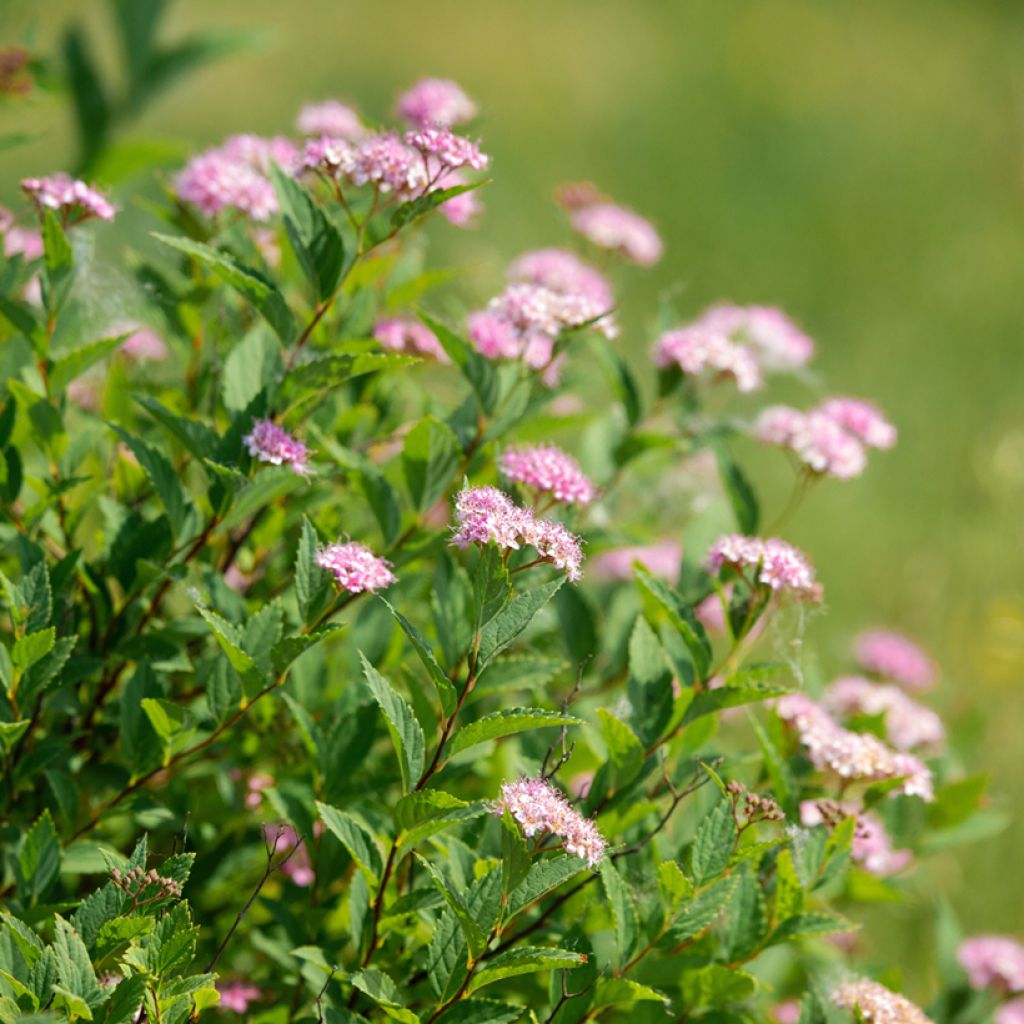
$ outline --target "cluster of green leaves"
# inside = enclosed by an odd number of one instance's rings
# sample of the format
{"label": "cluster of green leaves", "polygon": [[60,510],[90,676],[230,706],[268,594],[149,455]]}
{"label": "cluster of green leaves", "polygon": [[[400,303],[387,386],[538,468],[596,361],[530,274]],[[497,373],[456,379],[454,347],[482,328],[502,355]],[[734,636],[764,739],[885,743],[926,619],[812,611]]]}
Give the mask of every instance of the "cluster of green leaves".
{"label": "cluster of green leaves", "polygon": [[[128,261],[146,317],[170,342],[170,359],[145,366],[122,356],[115,315],[95,334],[96,266],[83,229],[43,217],[44,258],[5,260],[0,275],[6,385],[0,417],[3,585],[0,663],[2,893],[7,906],[0,945],[0,1019],[185,1020],[216,1013],[213,974],[259,988],[250,1020],[483,1024],[704,1017],[713,1022],[760,1020],[774,991],[803,993],[807,1022],[829,1018],[823,987],[837,955],[821,938],[850,930],[858,904],[902,899],[905,882],[878,879],[851,861],[854,821],[802,830],[745,810],[742,787],[772,798],[792,824],[804,799],[834,795],[763,703],[794,688],[791,666],[755,656],[758,628],[786,629],[785,615],[768,590],[736,577],[729,592],[688,557],[677,587],[638,566],[633,581],[573,584],[526,552],[451,549],[445,520],[462,481],[496,482],[495,455],[507,441],[565,438],[603,489],[604,517],[566,512],[593,552],[619,543],[665,512],[655,483],[697,450],[710,452],[721,476],[705,519],[670,521],[688,552],[712,529],[757,530],[759,502],[733,456],[728,426],[708,416],[698,393],[664,374],[657,399],[608,343],[580,332],[559,342],[570,358],[564,387],[593,397],[585,413],[563,415],[533,373],[484,359],[459,332],[426,315],[450,365],[384,352],[369,336],[380,314],[414,310],[446,277],[424,269],[422,225],[447,193],[388,207],[356,194],[345,205],[276,171],[280,263],[268,260],[266,238],[237,218],[206,222],[176,205],[150,247]],[[876,787],[863,794],[901,845],[921,852],[998,827],[978,779],[950,779],[951,765],[938,760],[939,798],[931,807]],[[530,836],[494,803],[505,780],[542,774],[564,788],[610,843],[602,863],[590,866],[545,834]],[[340,593],[315,558],[320,545],[349,535],[393,561],[398,582],[383,595]],[[165,857],[159,873],[187,886],[188,900],[132,901],[112,880],[92,892],[89,876],[132,848],[128,868],[146,864],[145,832]],[[253,460],[242,440],[256,419],[270,414],[316,449],[312,479]],[[143,80],[169,58],[151,42],[160,4],[116,6]],[[709,637],[693,609],[716,592],[725,607],[725,636]],[[264,825],[287,824],[296,841],[288,859],[267,859]],[[69,398],[69,384],[86,382],[98,392],[85,407]],[[39,276],[41,305],[25,299],[26,283]]]}

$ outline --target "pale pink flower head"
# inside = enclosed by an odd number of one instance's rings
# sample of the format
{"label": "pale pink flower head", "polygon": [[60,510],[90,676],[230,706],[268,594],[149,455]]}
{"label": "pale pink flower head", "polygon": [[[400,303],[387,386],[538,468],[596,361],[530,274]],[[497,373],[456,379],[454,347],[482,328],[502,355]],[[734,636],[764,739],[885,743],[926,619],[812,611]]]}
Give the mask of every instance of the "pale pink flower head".
{"label": "pale pink flower head", "polygon": [[773,1005],[769,1012],[772,1019],[778,1024],[799,1024],[801,1013],[800,1003],[796,1000],[786,1000]]}
{"label": "pale pink flower head", "polygon": [[[247,777],[246,783],[245,808],[254,809],[260,806],[263,798],[263,791],[274,786],[275,780],[272,776],[261,773],[254,773]],[[279,847],[283,845],[287,850],[288,846],[283,840],[279,840]]]}
{"label": "pale pink flower head", "polygon": [[688,327],[665,332],[657,340],[653,354],[655,365],[662,370],[675,364],[686,376],[698,376],[706,373],[717,377],[728,376],[734,380],[739,391],[750,392],[761,387],[762,381],[759,366],[748,349],[729,340],[725,334],[700,327]]}
{"label": "pale pink flower head", "polygon": [[449,359],[433,331],[420,321],[410,317],[390,317],[378,321],[373,330],[374,337],[384,347],[392,351],[431,358],[441,363],[450,363]]}
{"label": "pale pink flower head", "polygon": [[977,989],[990,989],[1001,994],[1024,992],[1024,945],[1011,937],[999,935],[983,935],[970,938],[961,943],[956,957],[967,973],[970,985]]}
{"label": "pale pink flower head", "polygon": [[848,717],[853,715],[884,716],[887,740],[897,749],[908,750],[921,746],[937,746],[945,739],[945,731],[941,720],[935,712],[913,700],[896,686],[876,683],[861,676],[847,676],[835,680],[826,691],[824,703],[832,712]]}
{"label": "pale pink flower head", "polygon": [[221,149],[210,149],[195,157],[185,166],[176,179],[175,188],[180,201],[194,205],[207,217],[212,217],[227,209],[236,209],[251,220],[260,222],[269,220],[278,210],[276,193],[269,179],[257,169],[236,157],[229,156]]}
{"label": "pale pink flower head", "polygon": [[852,1011],[858,1011],[865,1024],[933,1024],[922,1010],[903,996],[892,991],[879,983],[866,979],[858,979],[841,983],[831,994],[831,1000],[838,1007]]}
{"label": "pale pink flower head", "polygon": [[161,336],[151,329],[146,327],[141,327],[128,336],[120,347],[121,352],[130,359],[142,361],[153,361],[157,362],[165,360],[168,355],[168,348]]}
{"label": "pale pink flower head", "polygon": [[894,631],[877,629],[863,632],[854,640],[854,656],[864,670],[883,679],[893,682],[909,690],[927,690],[934,684],[937,672],[933,661],[919,646],[902,634]]}
{"label": "pale pink flower head", "polygon": [[219,1007],[224,1010],[239,1014],[246,1014],[250,1004],[262,998],[264,994],[258,987],[245,982],[237,981],[219,981],[215,984],[220,997]]}
{"label": "pale pink flower head", "polygon": [[583,206],[570,212],[570,225],[579,234],[598,247],[616,252],[629,261],[642,266],[650,266],[658,262],[663,252],[663,243],[655,228],[649,221],[632,211],[610,202],[597,202],[592,205]]}
{"label": "pale pink flower head", "polygon": [[241,439],[251,456],[261,461],[275,465],[288,464],[298,475],[307,476],[313,471],[308,463],[311,453],[304,443],[291,435],[268,419],[256,419],[250,432]]}
{"label": "pale pink flower head", "polygon": [[37,208],[54,210],[66,222],[76,223],[88,219],[94,218],[106,221],[113,221],[116,212],[115,208],[104,195],[81,180],[74,179],[61,171],[47,177],[23,179],[21,186]]}
{"label": "pale pink flower head", "polygon": [[25,262],[30,262],[40,258],[44,255],[44,245],[41,232],[37,230],[24,228],[12,224],[3,229],[3,254],[9,259],[17,255],[21,256]]}
{"label": "pale pink flower head", "polygon": [[490,158],[480,150],[477,144],[461,136],[454,134],[448,127],[427,127],[412,130],[405,133],[403,140],[405,144],[434,161],[442,168],[449,171],[465,168],[481,171],[487,168]]}
{"label": "pale pink flower head", "polygon": [[635,564],[641,564],[650,574],[664,579],[673,585],[679,580],[682,556],[682,548],[676,541],[666,540],[651,545],[627,546],[602,552],[595,561],[595,571],[607,579],[628,580],[633,578]]}
{"label": "pale pink flower head", "polygon": [[408,90],[399,96],[397,102],[398,113],[406,122],[415,127],[443,126],[448,127],[472,120],[476,115],[477,109],[474,103],[456,83],[450,80],[435,78],[424,78],[419,80]]}
{"label": "pale pink flower head", "polygon": [[779,309],[762,306],[738,306],[730,304],[719,304],[708,309],[698,318],[697,323],[710,329],[722,331],[733,340],[749,346],[763,369],[773,371],[787,371],[805,365],[814,354],[815,343]]}
{"label": "pale pink flower head", "polygon": [[843,397],[835,397],[825,401],[818,406],[817,411],[829,418],[868,447],[883,449],[893,448],[897,439],[897,430],[873,404],[859,399]]}
{"label": "pale pink flower head", "polygon": [[789,448],[812,472],[844,480],[859,476],[866,466],[867,457],[863,444],[837,422],[820,411],[813,410],[808,414],[783,406],[775,406],[763,411],[755,426],[755,435],[763,442]]}
{"label": "pale pink flower head", "polygon": [[576,582],[582,577],[581,568],[583,557],[580,539],[559,522],[534,517],[529,510],[525,510],[520,529],[523,542],[535,549],[540,557],[564,571],[569,582]]}
{"label": "pale pink flower head", "polygon": [[598,867],[605,855],[607,843],[594,822],[582,816],[556,787],[544,778],[523,778],[502,784],[500,797],[493,808],[500,817],[507,810],[522,828],[525,836],[531,837],[540,833],[548,833],[561,837],[566,851],[584,859],[590,867]]}
{"label": "pale pink flower head", "polygon": [[338,100],[330,99],[322,102],[304,105],[299,112],[296,123],[297,130],[306,136],[326,136],[351,140],[356,140],[366,135],[367,132],[354,108]]}
{"label": "pale pink flower head", "polygon": [[[451,225],[458,227],[471,227],[483,212],[483,206],[476,190],[462,192],[444,201],[439,208],[440,212]],[[468,184],[468,179],[463,172],[456,170],[442,175],[436,182],[432,193],[436,189],[446,189]]]}
{"label": "pale pink flower head", "polygon": [[827,822],[834,823],[834,816],[837,812],[844,817],[856,817],[851,853],[852,859],[867,871],[880,877],[887,877],[906,869],[914,859],[910,850],[894,850],[889,836],[881,819],[871,811],[863,811],[850,804],[833,805],[828,816],[821,801],[805,800],[800,803],[801,824],[805,827],[813,827]]}
{"label": "pale pink flower head", "polygon": [[547,248],[525,252],[509,266],[507,275],[510,282],[538,285],[559,294],[579,294],[592,301],[596,307],[610,310],[614,305],[614,296],[610,283],[600,272],[585,263],[569,250],[557,248]]}
{"label": "pale pink flower head", "polygon": [[549,494],[557,501],[567,504],[587,505],[595,498],[596,490],[592,482],[585,476],[574,458],[553,444],[527,448],[506,450],[500,458],[501,473],[508,479],[539,492]]}
{"label": "pale pink flower head", "polygon": [[764,539],[737,534],[720,536],[709,550],[707,565],[709,572],[717,574],[724,566],[743,572],[752,571],[757,582],[779,593],[785,593],[805,600],[818,598],[814,571],[805,555],[796,548],[777,538]]}
{"label": "pale pink flower head", "polygon": [[1018,998],[1009,1001],[1000,1006],[997,1010],[994,1017],[994,1024],[1024,1024],[1024,998]]}
{"label": "pale pink flower head", "polygon": [[353,166],[355,149],[351,141],[327,135],[308,139],[305,143],[302,161],[302,169],[316,171],[331,177],[336,177]]}
{"label": "pale pink flower head", "polygon": [[871,782],[902,778],[902,784],[893,792],[920,797],[926,801],[934,800],[932,773],[923,763],[911,755],[893,750],[875,736],[853,732],[842,727],[826,709],[802,693],[793,693],[778,699],[775,712],[795,733],[813,765],[820,771],[830,771],[843,780]]}
{"label": "pale pink flower head", "polygon": [[490,359],[516,359],[522,354],[524,346],[523,337],[513,324],[497,313],[489,310],[480,310],[470,314],[467,320],[468,334],[478,352]]}
{"label": "pale pink flower head", "polygon": [[316,555],[316,563],[332,574],[340,588],[354,594],[386,588],[396,582],[391,563],[385,559],[377,556],[367,547],[357,542],[339,542],[322,547]]}
{"label": "pale pink flower head", "polygon": [[384,194],[394,193],[399,199],[409,199],[421,193],[428,184],[427,168],[420,153],[403,142],[396,133],[389,131],[375,133],[352,148],[347,162],[343,161],[340,168],[343,175],[355,186],[374,185]]}

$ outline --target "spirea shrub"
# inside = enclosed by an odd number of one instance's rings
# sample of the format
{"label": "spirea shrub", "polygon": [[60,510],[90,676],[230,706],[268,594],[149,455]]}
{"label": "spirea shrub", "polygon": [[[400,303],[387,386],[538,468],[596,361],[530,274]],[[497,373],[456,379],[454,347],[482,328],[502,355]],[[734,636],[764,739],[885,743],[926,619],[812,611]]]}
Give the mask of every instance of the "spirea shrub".
{"label": "spirea shrub", "polygon": [[856,638],[846,674],[829,683],[800,641],[829,594],[811,556],[786,541],[783,509],[762,506],[737,459],[791,457],[795,495],[858,475],[896,442],[896,428],[868,401],[816,394],[801,409],[769,403],[775,377],[802,372],[816,345],[788,316],[766,306],[719,305],[688,318],[664,305],[647,334],[621,322],[616,299],[664,250],[654,226],[586,184],[561,188],[567,233],[515,258],[495,297],[470,299],[475,286],[426,262],[429,235],[479,223],[490,160],[474,134],[461,134],[477,107],[454,82],[422,80],[396,101],[401,125],[374,127],[336,100],[303,108],[295,137],[232,136],[167,177],[149,242],[109,264],[94,246],[135,198],[57,173],[24,181],[24,205],[4,216],[0,306],[6,380],[0,418],[2,889],[0,1020],[178,1023],[197,1019],[462,1024],[683,1021],[908,1024],[1023,1019],[1024,949],[1011,937],[978,936],[962,945],[948,909],[940,914],[934,967],[902,996],[901,964],[881,961],[858,922],[865,904],[921,899],[914,868],[925,855],[989,828],[979,776],[967,774],[924,696],[938,669],[910,640],[883,628]]}

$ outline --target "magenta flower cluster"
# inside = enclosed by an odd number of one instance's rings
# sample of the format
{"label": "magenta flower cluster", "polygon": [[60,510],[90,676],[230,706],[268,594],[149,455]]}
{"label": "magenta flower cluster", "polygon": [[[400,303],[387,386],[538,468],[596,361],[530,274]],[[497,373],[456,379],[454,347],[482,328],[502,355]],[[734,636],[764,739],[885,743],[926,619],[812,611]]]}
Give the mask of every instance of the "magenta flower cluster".
{"label": "magenta flower cluster", "polygon": [[450,360],[433,331],[420,321],[409,317],[388,317],[377,322],[373,330],[374,337],[385,349],[406,354],[431,358],[446,365]]}
{"label": "magenta flower cluster", "polygon": [[851,731],[842,727],[829,712],[804,694],[794,693],[778,699],[776,709],[779,718],[793,729],[813,764],[819,771],[830,771],[843,780],[869,782],[896,779],[904,780],[896,791],[930,801],[934,798],[932,774],[925,764],[909,753],[895,751],[873,735]]}
{"label": "magenta flower cluster", "polygon": [[945,732],[941,719],[935,712],[910,698],[898,687],[874,682],[861,676],[846,676],[835,680],[826,691],[823,704],[833,713],[846,717],[857,715],[884,716],[887,741],[899,750],[908,750],[922,746],[936,746],[944,740]]}
{"label": "magenta flower cluster", "polygon": [[960,945],[957,955],[958,961],[967,973],[969,982],[975,989],[990,989],[1001,994],[1024,993],[1024,945],[1011,937],[998,935],[979,935],[966,940]]}
{"label": "magenta flower cluster", "polygon": [[541,560],[549,562],[565,572],[569,580],[575,582],[581,577],[582,553],[580,540],[561,523],[537,517],[532,510],[517,505],[504,492],[490,486],[464,488],[456,498],[456,531],[450,542],[462,549],[474,544],[485,545],[492,542],[504,550],[517,550],[524,545],[534,548]]}
{"label": "magenta flower cluster", "polygon": [[709,572],[716,574],[725,566],[742,573],[753,571],[752,579],[778,593],[785,593],[803,599],[815,599],[818,595],[814,572],[806,556],[796,548],[777,538],[766,539],[736,534],[720,536],[710,548],[706,563]]}
{"label": "magenta flower cluster", "polygon": [[305,444],[268,419],[255,419],[251,430],[242,440],[251,456],[261,461],[275,465],[288,464],[298,475],[307,476],[313,471],[308,463],[311,453]]}
{"label": "magenta flower cluster", "polygon": [[553,444],[505,451],[500,459],[500,469],[505,478],[535,491],[548,494],[557,501],[567,504],[587,505],[595,498],[596,490],[573,457]]}
{"label": "magenta flower cluster", "polygon": [[340,588],[354,594],[386,588],[396,582],[391,563],[385,559],[376,555],[366,546],[358,542],[351,541],[331,544],[320,549],[316,556],[317,564],[332,574]]}
{"label": "magenta flower cluster", "polygon": [[585,860],[590,867],[597,867],[604,857],[607,843],[594,822],[582,816],[553,784],[542,778],[521,778],[502,785],[500,797],[495,806],[495,812],[500,815],[507,810],[520,825],[528,838],[541,833],[549,833],[561,837],[566,851]]}
{"label": "magenta flower cluster", "polygon": [[356,140],[365,136],[367,132],[356,110],[348,104],[332,99],[318,103],[305,105],[300,109],[296,122],[296,129],[306,136],[323,136],[351,140]]}
{"label": "magenta flower cluster", "polygon": [[416,127],[448,127],[470,121],[476,116],[477,110],[476,106],[457,84],[450,80],[435,78],[422,78],[408,90],[399,96],[396,104],[399,115],[409,124]]}
{"label": "magenta flower cluster", "polygon": [[115,207],[98,191],[81,180],[75,179],[64,173],[56,173],[46,177],[24,179],[21,183],[22,188],[36,206],[41,209],[49,209],[60,214],[65,221],[77,221],[93,218],[112,222],[116,212]]}

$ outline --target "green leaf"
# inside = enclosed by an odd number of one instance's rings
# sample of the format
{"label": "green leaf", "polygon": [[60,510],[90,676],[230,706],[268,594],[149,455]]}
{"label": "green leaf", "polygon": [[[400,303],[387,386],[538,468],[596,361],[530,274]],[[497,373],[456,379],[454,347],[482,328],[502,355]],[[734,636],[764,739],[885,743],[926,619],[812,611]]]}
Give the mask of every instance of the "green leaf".
{"label": "green leaf", "polygon": [[522,830],[506,807],[502,812],[501,825],[501,835],[502,889],[504,898],[524,881],[530,870],[531,859]]}
{"label": "green leaf", "polygon": [[309,359],[299,364],[287,374],[283,386],[284,394],[289,397],[312,390],[321,391],[333,389],[349,380],[375,372],[399,369],[419,361],[416,357],[390,353],[370,353],[356,354],[330,354]]}
{"label": "green leaf", "polygon": [[0,743],[5,751],[10,751],[29,727],[31,721],[30,718],[13,722],[0,722]]}
{"label": "green leaf", "polygon": [[680,992],[684,1005],[694,1008],[710,1007],[715,1008],[734,1002],[741,1002],[750,998],[757,989],[757,981],[749,974],[721,964],[712,964],[696,970],[685,971],[680,978]]}
{"label": "green leaf", "polygon": [[435,334],[445,352],[470,384],[482,412],[486,415],[493,414],[498,398],[498,380],[493,366],[490,361],[476,351],[468,342],[441,323],[428,316],[421,313],[420,318]]}
{"label": "green leaf", "polygon": [[55,394],[63,393],[69,383],[89,368],[103,359],[120,345],[124,339],[124,334],[113,337],[95,341],[63,353],[55,361],[49,372],[50,387]]}
{"label": "green leaf", "polygon": [[129,448],[147,474],[164,506],[176,535],[180,532],[185,523],[191,504],[186,497],[177,471],[166,457],[156,449],[130,434],[115,424],[111,424],[112,428]]}
{"label": "green leaf", "polygon": [[319,539],[315,529],[309,520],[303,516],[295,567],[295,589],[301,620],[306,624],[312,622],[322,610],[330,593],[331,578],[329,573],[317,564],[316,556],[320,546]]}
{"label": "green leaf", "polygon": [[289,241],[318,299],[326,299],[332,295],[338,283],[344,263],[344,246],[342,237],[310,194],[298,181],[282,172],[276,165],[272,165],[270,172],[279,203]]}
{"label": "green leaf", "polygon": [[547,948],[526,946],[510,949],[487,961],[484,966],[474,975],[469,987],[471,993],[485,986],[510,977],[546,970],[567,970],[577,968],[587,961],[586,955],[559,948]]}
{"label": "green leaf", "polygon": [[77,23],[66,31],[63,41],[63,55],[67,67],[68,89],[74,108],[79,150],[79,167],[87,169],[107,145],[111,117],[110,107],[82,28]]}
{"label": "green leaf", "polygon": [[432,416],[426,416],[406,436],[403,448],[403,466],[406,482],[415,508],[422,514],[432,508],[447,490],[460,460],[461,450],[458,439],[446,424]]}
{"label": "green leaf", "polygon": [[594,999],[594,1008],[614,1006],[629,1006],[639,1002],[660,1002],[667,1011],[671,1004],[671,1000],[661,992],[627,978],[606,978],[597,987]]}
{"label": "green leaf", "polygon": [[687,723],[708,714],[713,714],[724,709],[759,702],[791,692],[793,688],[768,681],[784,670],[785,666],[779,663],[766,663],[741,669],[726,681],[725,685],[711,689],[705,689],[696,695],[687,708],[683,721]]}
{"label": "green leaf", "polygon": [[15,670],[22,673],[45,656],[53,649],[55,641],[55,627],[51,626],[45,629],[26,634],[15,641],[11,653],[11,659]]}
{"label": "green leaf", "polygon": [[855,930],[859,926],[839,916],[825,913],[809,912],[795,915],[784,920],[770,935],[766,945],[772,945],[787,941],[793,941]]}
{"label": "green leaf", "polygon": [[439,664],[432,648],[417,629],[383,597],[379,597],[410,640],[436,691],[444,714],[449,717],[455,710],[458,696],[455,687]]}
{"label": "green leaf", "polygon": [[607,378],[616,396],[622,404],[629,426],[634,427],[640,419],[643,411],[641,393],[634,376],[628,365],[616,351],[603,339],[595,335],[594,341]]}
{"label": "green leaf", "polygon": [[524,1007],[481,998],[461,999],[438,1016],[436,1024],[512,1024],[522,1016]]}
{"label": "green leaf", "polygon": [[225,656],[218,656],[208,677],[206,687],[206,700],[210,712],[220,725],[240,709],[243,693],[239,676]]}
{"label": "green leaf", "polygon": [[471,955],[475,958],[479,957],[487,947],[488,937],[470,909],[463,897],[445,878],[438,868],[425,859],[417,855],[417,859],[427,870],[458,922],[463,932]]}
{"label": "green leaf", "polygon": [[644,616],[638,616],[630,636],[629,645],[629,671],[628,694],[632,711],[632,719],[639,734],[643,741],[650,744],[659,738],[672,717],[674,698],[672,687],[672,673],[662,645]]}
{"label": "green leaf", "polygon": [[516,887],[510,895],[508,905],[508,914],[509,918],[521,912],[534,902],[586,869],[586,863],[578,856],[566,854],[534,862],[522,883]]}
{"label": "green leaf", "polygon": [[370,831],[353,817],[334,807],[317,801],[316,806],[321,819],[327,827],[342,843],[372,889],[377,887],[384,868],[382,855],[376,840]]}
{"label": "green leaf", "polygon": [[44,810],[42,814],[25,834],[18,855],[19,896],[24,900],[31,902],[45,894],[58,875],[61,859],[60,844],[54,824],[48,810]]}
{"label": "green leaf", "polygon": [[481,816],[487,812],[486,804],[479,802],[469,804],[441,790],[425,789],[410,793],[400,799],[395,806],[394,814],[396,823],[400,830],[399,843],[399,855],[414,847],[424,839],[450,827]]}
{"label": "green leaf", "polygon": [[737,834],[737,828],[733,815],[732,802],[723,798],[705,818],[698,829],[691,849],[692,869],[695,884],[702,886],[722,872],[729,864]]}
{"label": "green leaf", "polygon": [[680,595],[663,581],[653,575],[642,566],[635,566],[635,572],[637,581],[641,588],[648,593],[667,614],[670,622],[682,638],[692,658],[699,677],[703,682],[710,667],[711,659],[711,646],[706,633]]}
{"label": "green leaf", "polygon": [[297,336],[295,322],[284,298],[274,285],[261,276],[257,271],[239,263],[232,257],[207,245],[182,237],[169,236],[155,233],[157,240],[194,258],[209,268],[247,300],[266,320],[285,346],[289,346]]}
{"label": "green leaf", "polygon": [[618,954],[618,964],[621,969],[627,964],[636,945],[640,929],[636,906],[632,896],[610,858],[605,858],[601,866],[601,878],[612,911]]}
{"label": "green leaf", "polygon": [[749,862],[745,862],[736,873],[737,878],[729,912],[729,921],[726,942],[729,960],[734,962],[743,960],[754,953],[768,929],[767,915],[764,896]]}
{"label": "green leaf", "polygon": [[196,608],[200,615],[207,623],[234,669],[243,677],[255,670],[255,664],[251,656],[242,649],[241,642],[236,628],[216,613],[200,606]]}
{"label": "green leaf", "polygon": [[167,749],[174,738],[185,726],[186,718],[185,710],[172,702],[160,699],[146,698],[141,701],[141,707],[149,720],[163,747]]}
{"label": "green leaf", "polygon": [[403,1024],[420,1024],[419,1019],[415,1014],[400,1005],[401,997],[393,980],[384,972],[371,968],[364,968],[349,977],[350,983],[380,1006],[388,1017]]}
{"label": "green leaf", "polygon": [[393,229],[398,230],[423,217],[450,199],[464,193],[480,187],[485,182],[476,182],[441,188],[437,188],[402,204],[394,210],[391,216],[391,224]]}
{"label": "green leaf", "polygon": [[158,401],[148,396],[133,395],[134,400],[145,408],[169,434],[199,460],[213,459],[217,454],[221,441],[220,435],[198,420],[187,419],[173,413]]}
{"label": "green leaf", "polygon": [[560,712],[531,708],[513,708],[496,711],[468,724],[457,731],[451,741],[449,753],[453,755],[486,741],[535,729],[548,727],[583,724],[579,718]]}
{"label": "green leaf", "polygon": [[477,663],[477,671],[492,658],[510,645],[527,627],[543,606],[559,591],[567,580],[563,575],[554,580],[528,591],[518,594],[481,629]]}
{"label": "green leaf", "polygon": [[64,992],[85,1004],[91,1010],[95,1010],[107,996],[100,987],[87,950],[80,936],[64,919],[57,915],[55,919],[55,933],[53,948],[56,959],[57,976]]}
{"label": "green leaf", "polygon": [[717,463],[720,477],[729,500],[740,532],[749,535],[757,534],[760,517],[759,503],[753,488],[732,456],[727,446],[719,439],[712,439],[709,444]]}
{"label": "green leaf", "polygon": [[402,777],[404,791],[409,792],[420,778],[424,767],[425,741],[422,729],[409,706],[391,685],[369,662],[360,651],[364,675],[371,693],[384,715],[388,730],[396,750]]}
{"label": "green leaf", "polygon": [[248,331],[231,350],[223,364],[222,391],[225,406],[231,413],[243,413],[262,392],[271,394],[283,372],[280,347],[263,325],[257,324],[252,330]]}
{"label": "green leaf", "polygon": [[608,710],[601,708],[597,713],[600,719],[602,734],[608,753],[609,760],[612,770],[609,776],[609,791],[614,793],[623,789],[637,777],[644,763],[645,751],[643,745],[629,726],[618,719]]}

